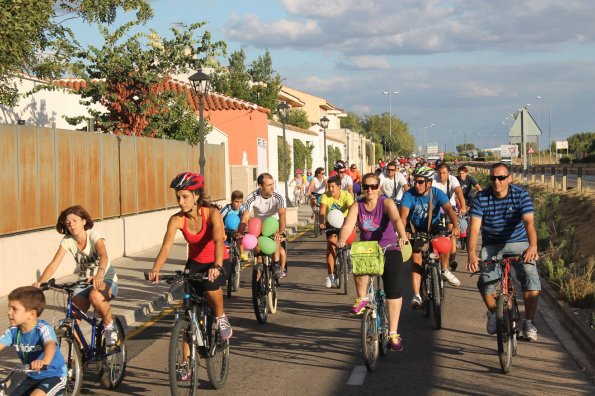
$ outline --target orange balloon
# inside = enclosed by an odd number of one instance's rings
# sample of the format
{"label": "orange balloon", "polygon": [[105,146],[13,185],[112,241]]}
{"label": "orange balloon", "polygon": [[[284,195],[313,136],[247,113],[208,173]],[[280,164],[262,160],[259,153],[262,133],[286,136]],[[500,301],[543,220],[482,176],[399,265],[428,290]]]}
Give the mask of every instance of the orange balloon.
{"label": "orange balloon", "polygon": [[431,241],[432,245],[432,246],[436,253],[441,254],[445,254],[450,252],[451,247],[451,243],[450,238],[443,236],[435,238]]}
{"label": "orange balloon", "polygon": [[355,227],[353,231],[352,232],[352,233],[346,241],[346,244],[351,244],[355,241],[356,237]]}

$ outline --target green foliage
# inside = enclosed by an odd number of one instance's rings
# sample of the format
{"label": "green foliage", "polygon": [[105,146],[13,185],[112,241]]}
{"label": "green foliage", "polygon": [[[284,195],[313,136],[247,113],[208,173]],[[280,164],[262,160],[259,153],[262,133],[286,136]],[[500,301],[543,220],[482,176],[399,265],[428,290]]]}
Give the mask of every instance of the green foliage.
{"label": "green foliage", "polygon": [[306,170],[312,170],[313,160],[313,152],[314,146],[311,142],[306,142]]}
{"label": "green foliage", "polygon": [[287,116],[286,124],[298,127],[303,129],[307,129],[311,126],[306,112],[300,109],[290,109]]}
{"label": "green foliage", "polygon": [[595,132],[583,132],[572,135],[568,138],[569,152],[576,153],[578,157],[583,157],[595,152]]}
{"label": "green foliage", "polygon": [[303,170],[307,169],[307,158],[309,150],[302,142],[301,140],[295,139],[293,141],[293,155],[294,171],[294,175],[298,168]]}
{"label": "green foliage", "polygon": [[[278,173],[280,182],[284,181],[289,180],[292,166],[291,159],[291,148],[287,142],[284,143],[282,137],[278,137]],[[285,152],[287,156],[287,159],[285,159]]]}
{"label": "green foliage", "polygon": [[378,115],[366,115],[362,121],[362,126],[367,136],[371,136],[382,148],[382,153],[386,152],[390,152],[395,156],[408,156],[413,152],[415,145],[415,141],[413,137],[409,132],[408,125],[392,114],[392,120],[388,113]]}
{"label": "green foliage", "polygon": [[566,267],[563,259],[559,258],[551,259],[553,258],[548,256],[543,260],[543,264],[547,272],[547,275],[550,283],[556,291],[560,290],[561,285],[565,283],[569,279],[570,275],[570,270]]}
{"label": "green foliage", "polygon": [[341,156],[342,156],[341,151],[338,147],[334,147],[329,145],[327,148],[327,156],[328,166],[327,173],[332,171],[334,166],[335,162],[342,159]]}
{"label": "green foliage", "polygon": [[347,112],[347,116],[340,119],[340,127],[349,129],[354,132],[360,133],[364,133],[363,125],[363,121],[360,116],[353,112]]}
{"label": "green foliage", "polygon": [[559,161],[561,165],[562,164],[570,164],[572,162],[570,157],[568,156],[564,156],[562,157],[561,157]]}
{"label": "green foliage", "polygon": [[585,270],[580,272],[575,270],[575,273],[570,276],[567,281],[562,283],[560,286],[560,294],[571,306],[586,308],[593,308],[595,305],[595,283],[593,279],[593,275],[595,272],[595,258],[591,256]]}

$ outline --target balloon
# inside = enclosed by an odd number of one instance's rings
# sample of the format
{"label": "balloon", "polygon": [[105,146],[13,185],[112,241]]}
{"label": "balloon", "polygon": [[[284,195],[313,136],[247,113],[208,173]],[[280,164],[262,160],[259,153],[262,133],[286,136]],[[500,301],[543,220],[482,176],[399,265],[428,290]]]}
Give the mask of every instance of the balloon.
{"label": "balloon", "polygon": [[244,248],[250,250],[255,248],[258,242],[257,237],[251,234],[247,234],[243,237],[242,242],[242,244]]}
{"label": "balloon", "polygon": [[401,250],[403,262],[405,262],[409,260],[412,254],[412,247],[411,243],[407,243],[406,245],[402,246]]}
{"label": "balloon", "polygon": [[354,182],[353,185],[353,191],[356,196],[360,193],[361,189],[360,183],[356,182]]}
{"label": "balloon", "polygon": [[350,245],[355,241],[356,237],[355,227],[353,231],[351,234],[348,239],[347,239],[345,243],[349,245]]}
{"label": "balloon", "polygon": [[279,220],[274,217],[268,217],[263,221],[262,226],[262,235],[266,237],[269,237],[275,233],[279,230]]}
{"label": "balloon", "polygon": [[276,244],[274,240],[268,237],[262,236],[258,238],[258,245],[262,253],[267,254],[272,254],[275,252],[276,248]]}
{"label": "balloon", "polygon": [[333,209],[328,213],[327,218],[327,220],[330,225],[335,228],[341,228],[343,224],[344,220],[344,217],[342,212],[338,209]]}
{"label": "balloon", "polygon": [[240,223],[240,219],[238,215],[236,213],[232,213],[230,212],[225,216],[224,221],[225,229],[228,230],[237,230]]}
{"label": "balloon", "polygon": [[248,227],[248,233],[253,235],[257,237],[261,234],[262,222],[260,218],[254,217],[255,218],[251,218],[248,222],[247,229]]}
{"label": "balloon", "polygon": [[450,252],[451,246],[450,238],[444,236],[440,236],[433,239],[431,243],[434,250],[439,254],[445,254]]}

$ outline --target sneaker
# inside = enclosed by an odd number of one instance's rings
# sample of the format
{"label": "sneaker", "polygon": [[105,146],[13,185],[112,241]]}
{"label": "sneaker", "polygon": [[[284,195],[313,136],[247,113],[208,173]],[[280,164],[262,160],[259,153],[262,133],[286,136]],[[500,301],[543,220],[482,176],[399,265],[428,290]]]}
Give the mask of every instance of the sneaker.
{"label": "sneaker", "polygon": [[246,253],[242,253],[240,256],[240,258],[242,262],[246,262],[249,261],[249,257]]}
{"label": "sneaker", "polygon": [[117,344],[118,338],[118,334],[116,330],[112,324],[104,326],[104,333],[107,347],[111,347]]}
{"label": "sneaker", "polygon": [[352,308],[350,312],[355,315],[359,315],[363,313],[368,303],[368,301],[367,297],[360,298],[358,297],[355,301]]}
{"label": "sneaker", "polygon": [[325,283],[326,288],[331,288],[333,285],[333,280],[332,275],[330,275],[326,277],[326,285]]}
{"label": "sneaker", "polygon": [[535,326],[532,321],[525,320],[522,327],[522,336],[523,338],[528,340],[535,341],[537,340],[537,330]]}
{"label": "sneaker", "polygon": [[460,281],[459,280],[455,275],[451,273],[449,269],[447,269],[442,271],[442,276],[444,280],[448,282],[451,286],[455,286],[456,287],[460,285]]}
{"label": "sneaker", "polygon": [[492,335],[496,333],[497,329],[497,321],[496,314],[495,312],[487,311],[486,317],[487,315],[486,329],[488,334]]}
{"label": "sneaker", "polygon": [[274,277],[278,279],[282,277],[283,277],[283,270],[280,265],[280,263],[276,262],[278,263],[274,263],[273,270],[274,268]]}
{"label": "sneaker", "polygon": [[182,363],[180,367],[176,372],[177,379],[180,381],[189,381],[191,378],[191,374],[190,370],[188,370],[187,366],[187,362],[182,362]]}
{"label": "sneaker", "polygon": [[389,334],[389,345],[392,351],[397,351],[399,352],[403,350],[403,342],[399,334],[393,333],[395,334]]}
{"label": "sneaker", "polygon": [[220,336],[221,341],[225,341],[232,337],[233,332],[230,324],[228,318],[224,315],[225,316],[218,317],[217,320],[217,324],[219,331],[219,338]]}
{"label": "sneaker", "polygon": [[333,279],[333,283],[332,287],[334,288],[338,288],[336,289],[340,288],[339,278],[335,278]]}
{"label": "sneaker", "polygon": [[287,277],[287,270],[288,269],[284,268],[282,270],[282,277],[285,277],[283,278]]}
{"label": "sneaker", "polygon": [[421,308],[423,303],[422,299],[420,295],[414,295],[414,296],[411,301],[411,308],[413,309],[417,309]]}

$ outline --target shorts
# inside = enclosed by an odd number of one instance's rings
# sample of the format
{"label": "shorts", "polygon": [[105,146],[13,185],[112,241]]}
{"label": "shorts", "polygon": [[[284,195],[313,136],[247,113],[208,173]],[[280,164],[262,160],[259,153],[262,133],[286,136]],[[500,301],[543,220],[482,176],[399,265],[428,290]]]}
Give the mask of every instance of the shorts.
{"label": "shorts", "polygon": [[385,256],[384,271],[382,276],[384,289],[387,299],[397,299],[402,297],[402,284],[403,262],[402,254],[400,250],[387,250],[384,255]]}
{"label": "shorts", "polygon": [[314,197],[316,199],[316,203],[319,204],[320,204],[321,200],[323,194],[311,193],[312,197]]}
{"label": "shorts", "polygon": [[[89,299],[89,295],[92,289],[93,289],[93,285],[83,286],[77,286],[74,292],[74,296],[79,296],[83,297],[88,300]],[[118,283],[111,280],[104,280],[106,286],[112,290],[112,296],[108,299],[111,300],[113,299],[118,295]]]}
{"label": "shorts", "polygon": [[15,388],[9,393],[12,396],[30,395],[33,391],[38,389],[42,391],[47,395],[63,395],[66,384],[66,377],[51,377],[39,379],[35,379],[27,377]]}
{"label": "shorts", "polygon": [[[226,283],[227,277],[223,276],[220,276],[212,282],[207,280],[203,281],[195,281],[190,283],[197,292],[202,291],[216,291]],[[209,263],[205,264],[199,263],[189,258],[188,259],[184,271],[188,270],[190,274],[204,273],[208,273],[210,268],[214,267],[214,263]],[[223,267],[227,275],[231,269],[230,259],[225,259],[223,262]]]}
{"label": "shorts", "polygon": [[[541,290],[541,284],[534,260],[532,264],[528,263],[516,262],[511,262],[516,279],[521,283],[522,291],[537,291]],[[528,242],[516,242],[496,245],[486,245],[482,247],[480,256],[481,260],[486,260],[494,256],[500,258],[505,254],[509,254],[513,255],[520,254],[529,246]],[[496,262],[488,266],[480,275],[477,284],[479,291],[485,295],[495,293],[497,282],[501,274],[501,268]]]}

